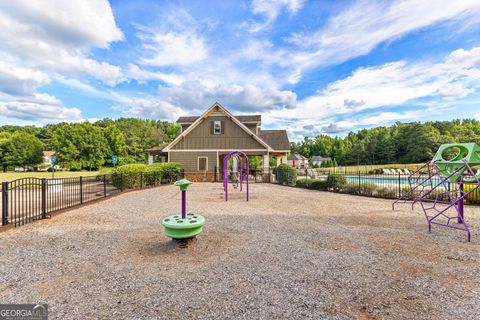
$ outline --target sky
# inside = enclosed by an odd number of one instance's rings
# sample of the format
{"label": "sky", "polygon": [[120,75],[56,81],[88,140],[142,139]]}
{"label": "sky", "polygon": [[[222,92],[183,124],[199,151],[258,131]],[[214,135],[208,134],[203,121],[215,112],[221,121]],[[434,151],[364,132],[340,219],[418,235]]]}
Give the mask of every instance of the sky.
{"label": "sky", "polygon": [[217,101],[234,114],[261,114],[263,129],[287,129],[291,141],[323,134],[343,136],[350,131],[402,122],[480,118],[480,0],[335,1],[331,0],[174,1],[36,0],[0,1],[0,125],[43,125],[48,123],[90,121],[104,118],[135,117],[174,121],[180,116],[201,114]]}

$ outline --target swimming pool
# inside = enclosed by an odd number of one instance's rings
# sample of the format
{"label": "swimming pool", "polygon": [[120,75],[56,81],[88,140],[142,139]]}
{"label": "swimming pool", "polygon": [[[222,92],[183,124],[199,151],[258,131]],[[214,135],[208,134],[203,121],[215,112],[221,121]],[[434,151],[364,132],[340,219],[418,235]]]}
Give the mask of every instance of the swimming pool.
{"label": "swimming pool", "polygon": [[[406,176],[397,176],[387,177],[383,176],[379,177],[371,176],[346,176],[348,182],[361,183],[366,183],[386,185],[404,185],[408,186],[409,184],[408,177]],[[440,184],[440,180],[437,179],[432,179],[434,183],[437,180]],[[425,185],[427,185],[430,183],[427,181],[425,181]]]}

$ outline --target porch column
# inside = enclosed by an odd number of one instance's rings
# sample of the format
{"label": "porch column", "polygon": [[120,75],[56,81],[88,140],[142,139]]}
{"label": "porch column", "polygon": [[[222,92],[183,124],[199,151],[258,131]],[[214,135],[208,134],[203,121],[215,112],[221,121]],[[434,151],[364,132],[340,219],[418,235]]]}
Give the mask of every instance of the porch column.
{"label": "porch column", "polygon": [[152,154],[148,153],[148,163],[149,165],[153,164],[154,160],[154,158]]}
{"label": "porch column", "polygon": [[269,173],[269,155],[267,154],[268,155],[263,155],[263,169],[264,173]]}

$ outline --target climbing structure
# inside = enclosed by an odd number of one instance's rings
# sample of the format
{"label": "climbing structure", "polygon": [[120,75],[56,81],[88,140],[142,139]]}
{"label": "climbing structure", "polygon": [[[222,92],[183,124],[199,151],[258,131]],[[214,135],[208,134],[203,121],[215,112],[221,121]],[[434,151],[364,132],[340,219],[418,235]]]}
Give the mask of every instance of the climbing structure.
{"label": "climbing structure", "polygon": [[[248,156],[244,152],[236,150],[231,152],[226,155],[223,161],[223,183],[225,195],[225,201],[228,201],[228,192],[229,172],[229,168],[228,163],[229,159],[233,159],[232,170],[233,178],[232,176],[234,182],[239,186],[241,192],[243,188],[244,173],[246,176],[246,200],[249,201],[249,183],[248,179],[249,169],[249,163]],[[246,169],[244,172],[243,165],[244,160],[245,161]]]}
{"label": "climbing structure", "polygon": [[411,202],[413,208],[416,202],[420,204],[426,218],[430,233],[432,224],[464,231],[466,232],[468,241],[470,241],[471,235],[468,225],[464,216],[464,199],[480,187],[480,172],[475,173],[474,167],[480,164],[480,146],[474,143],[464,143],[462,144],[445,144],[440,146],[432,161],[427,163],[408,177],[409,189],[406,193],[393,203],[393,209],[395,209],[395,205],[402,202]]}

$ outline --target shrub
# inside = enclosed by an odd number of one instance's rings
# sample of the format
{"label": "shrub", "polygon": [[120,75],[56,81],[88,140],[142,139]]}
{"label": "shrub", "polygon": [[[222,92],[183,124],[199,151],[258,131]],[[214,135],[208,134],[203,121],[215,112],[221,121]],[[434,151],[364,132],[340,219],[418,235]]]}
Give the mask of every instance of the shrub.
{"label": "shrub", "polygon": [[119,166],[112,170],[113,177],[112,178],[113,183],[116,187],[120,187],[122,183],[123,178],[123,188],[131,188],[140,187],[144,181],[141,180],[141,173],[146,171],[147,166],[144,164],[126,164],[128,165]]}
{"label": "shrub", "polygon": [[147,166],[145,173],[145,183],[148,185],[153,185],[161,183],[167,183],[172,182],[176,180],[181,170],[179,164],[171,162],[172,163],[157,163]]}
{"label": "shrub", "polygon": [[279,184],[285,185],[285,184],[293,186],[296,182],[297,178],[296,172],[294,168],[287,164],[281,164],[277,167],[276,172],[277,180]]}
{"label": "shrub", "polygon": [[328,182],[324,180],[320,180],[316,179],[309,182],[309,188],[317,190],[324,191],[328,190]]}
{"label": "shrub", "polygon": [[[476,190],[467,195],[465,199],[466,199],[467,203],[476,204],[480,203],[480,188]],[[467,193],[471,191],[475,186],[476,185],[470,184],[464,184],[464,192]]]}
{"label": "shrub", "polygon": [[120,189],[123,180],[123,188],[137,188],[141,186],[157,185],[161,183],[167,183],[175,180],[180,172],[180,167],[178,163],[156,163],[151,165],[139,164],[130,164],[117,167],[111,170],[113,184]]}
{"label": "shrub", "polygon": [[341,190],[339,191],[349,194],[360,195],[364,195],[371,196],[375,195],[378,188],[378,186],[374,184],[365,184],[351,183],[347,183],[347,185]]}
{"label": "shrub", "polygon": [[347,184],[347,180],[345,176],[344,175],[340,175],[332,174],[328,176],[327,181],[327,186],[329,189],[333,189],[335,191],[342,191],[346,188]]}
{"label": "shrub", "polygon": [[[295,186],[301,188],[307,188],[307,180],[305,179],[299,179],[298,181],[297,179]],[[312,180],[310,180],[309,182],[308,180],[308,185],[310,185]]]}
{"label": "shrub", "polygon": [[387,187],[382,187],[377,190],[377,196],[383,198],[396,198],[397,196],[396,190],[395,188]]}

